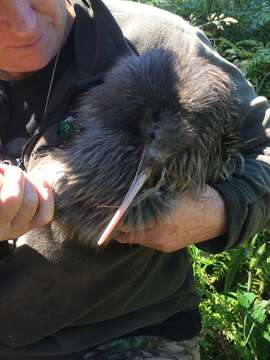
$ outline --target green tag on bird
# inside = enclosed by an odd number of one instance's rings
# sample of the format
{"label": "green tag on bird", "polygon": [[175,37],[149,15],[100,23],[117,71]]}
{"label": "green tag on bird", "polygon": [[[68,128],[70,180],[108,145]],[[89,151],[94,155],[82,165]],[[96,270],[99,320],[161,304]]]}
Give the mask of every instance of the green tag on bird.
{"label": "green tag on bird", "polygon": [[59,137],[63,140],[67,140],[71,139],[74,127],[74,118],[71,116],[69,116],[63,120],[59,121],[58,132]]}

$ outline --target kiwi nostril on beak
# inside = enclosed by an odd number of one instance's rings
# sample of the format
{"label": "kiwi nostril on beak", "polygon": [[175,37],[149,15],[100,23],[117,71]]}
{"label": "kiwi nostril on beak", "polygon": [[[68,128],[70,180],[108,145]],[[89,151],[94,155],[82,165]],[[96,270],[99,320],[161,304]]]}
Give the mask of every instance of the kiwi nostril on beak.
{"label": "kiwi nostril on beak", "polygon": [[152,140],[156,140],[159,136],[160,129],[159,126],[156,125],[152,127],[149,132],[149,138]]}
{"label": "kiwi nostril on beak", "polygon": [[149,147],[146,153],[146,158],[147,162],[154,165],[154,164],[159,165],[164,165],[167,159],[166,154],[165,152],[155,147]]}
{"label": "kiwi nostril on beak", "polygon": [[153,140],[155,140],[157,136],[157,132],[153,130],[153,131],[150,132],[150,138]]}

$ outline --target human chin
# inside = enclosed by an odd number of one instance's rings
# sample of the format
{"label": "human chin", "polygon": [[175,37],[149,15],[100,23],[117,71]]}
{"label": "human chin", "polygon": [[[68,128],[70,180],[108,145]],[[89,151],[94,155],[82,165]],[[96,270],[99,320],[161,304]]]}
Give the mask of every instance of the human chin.
{"label": "human chin", "polygon": [[23,51],[25,55],[25,60],[28,58],[28,60],[29,61],[24,61],[26,66],[28,65],[33,71],[38,70],[46,66],[53,58],[56,54],[58,50],[58,44],[56,40],[52,38],[47,40],[45,35],[41,40],[36,46],[28,48],[22,49],[22,53]]}
{"label": "human chin", "polygon": [[[45,67],[57,53],[57,47],[50,44],[50,46],[38,46],[33,48],[17,49],[17,59],[21,59],[19,62],[15,60],[15,64],[12,65],[15,71],[20,68],[22,72],[30,72],[39,70]],[[12,59],[16,59],[15,55]]]}
{"label": "human chin", "polygon": [[0,61],[0,78],[2,78],[1,74],[5,73],[6,75],[4,78],[12,80],[12,79],[16,80],[20,80],[26,76],[28,76],[27,73],[32,73],[41,69],[45,67],[49,62],[52,56],[47,53],[33,53],[32,51],[31,56],[27,56],[19,57],[13,57],[11,61]]}
{"label": "human chin", "polygon": [[21,71],[24,72],[32,72],[37,71],[47,66],[50,61],[53,57],[53,55],[49,53],[45,52],[43,53],[31,54],[31,55],[28,59],[26,56],[23,62],[22,60],[21,67]]}

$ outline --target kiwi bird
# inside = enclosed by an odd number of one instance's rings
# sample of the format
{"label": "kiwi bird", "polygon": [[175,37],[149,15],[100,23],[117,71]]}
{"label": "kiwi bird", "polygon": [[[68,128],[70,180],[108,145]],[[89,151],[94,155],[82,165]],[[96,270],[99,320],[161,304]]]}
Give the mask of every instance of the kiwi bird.
{"label": "kiwi bird", "polygon": [[52,152],[45,162],[45,166],[56,163],[61,170],[57,179],[54,183],[55,203],[55,217],[51,227],[59,241],[76,241],[84,245],[96,246],[109,240],[120,221],[134,228],[143,228],[149,220],[159,220],[171,210],[176,199],[185,192],[190,192],[196,196],[206,184],[229,178],[234,168],[233,163],[239,153],[239,144],[234,113],[233,85],[228,77],[221,69],[199,57],[187,59],[185,54],[178,55],[170,50],[152,49],[139,56],[131,55],[121,58],[106,75],[102,84],[81,95],[75,115],[75,128],[73,139],[65,146]]}

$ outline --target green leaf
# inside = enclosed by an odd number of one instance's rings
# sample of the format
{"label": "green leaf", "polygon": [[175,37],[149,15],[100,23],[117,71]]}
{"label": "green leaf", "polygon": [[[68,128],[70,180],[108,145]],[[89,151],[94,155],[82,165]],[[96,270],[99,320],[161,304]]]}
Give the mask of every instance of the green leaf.
{"label": "green leaf", "polygon": [[262,324],[266,320],[267,316],[266,311],[266,307],[264,303],[255,303],[252,310],[251,315],[254,320]]}
{"label": "green leaf", "polygon": [[259,247],[257,252],[259,253],[257,254],[261,256],[265,253],[266,249],[266,243],[264,243]]}
{"label": "green leaf", "polygon": [[239,248],[233,251],[232,253],[232,257],[230,262],[230,266],[226,272],[224,289],[225,293],[228,293],[229,292],[241,265],[246,256],[246,253],[244,249],[243,248]]}
{"label": "green leaf", "polygon": [[268,325],[266,329],[267,330],[264,330],[262,334],[263,338],[267,340],[269,343],[270,341],[270,325]]}
{"label": "green leaf", "polygon": [[250,292],[246,292],[239,290],[238,290],[236,294],[239,305],[240,306],[246,309],[249,309],[254,302],[256,298],[256,296],[254,293]]}

